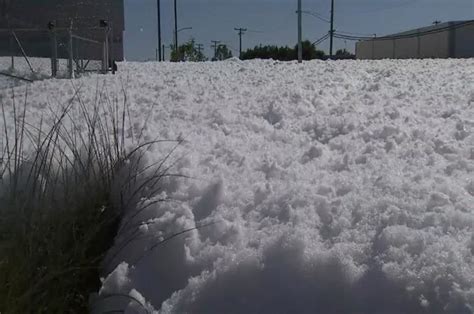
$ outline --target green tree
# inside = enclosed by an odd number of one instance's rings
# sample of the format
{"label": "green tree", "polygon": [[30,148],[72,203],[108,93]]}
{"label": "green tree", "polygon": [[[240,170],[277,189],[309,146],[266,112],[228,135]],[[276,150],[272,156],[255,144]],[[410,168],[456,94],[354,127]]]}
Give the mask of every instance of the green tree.
{"label": "green tree", "polygon": [[206,61],[207,59],[202,52],[197,49],[195,45],[195,41],[196,40],[192,39],[187,42],[179,46],[179,57],[173,46],[172,48],[171,57],[171,61],[175,62],[182,61],[188,61],[195,62]]}
{"label": "green tree", "polygon": [[220,46],[219,44],[216,50],[216,55],[213,59],[213,61],[215,61],[219,60],[219,61],[228,59],[233,57],[232,53],[225,44],[221,44]]}
{"label": "green tree", "polygon": [[[252,49],[249,49],[242,54],[242,59],[245,60],[258,58],[261,59],[272,59],[281,61],[285,61],[296,60],[298,57],[298,49],[297,44],[293,49],[287,46],[283,47],[274,46],[270,45],[264,46],[260,45]],[[326,56],[324,52],[316,49],[316,47],[309,41],[307,40],[302,43],[303,45],[303,60],[320,59],[326,59]]]}
{"label": "green tree", "polygon": [[340,49],[338,50],[337,50],[335,55],[336,59],[354,59],[355,57],[356,56],[345,49]]}
{"label": "green tree", "polygon": [[[323,51],[317,50],[315,46],[308,40],[306,40],[302,42],[303,54],[303,60],[322,59],[325,59],[325,54]],[[297,59],[298,48],[297,44],[294,49],[296,54],[295,60],[296,59]]]}

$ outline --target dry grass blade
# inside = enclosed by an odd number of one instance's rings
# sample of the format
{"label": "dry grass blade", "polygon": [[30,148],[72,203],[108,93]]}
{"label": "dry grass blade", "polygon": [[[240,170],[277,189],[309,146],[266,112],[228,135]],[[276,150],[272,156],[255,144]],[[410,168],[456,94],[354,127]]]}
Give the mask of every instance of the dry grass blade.
{"label": "dry grass blade", "polygon": [[[60,113],[50,106],[49,121],[41,117],[36,124],[28,121],[28,92],[24,96],[24,103],[19,106],[13,89],[11,104],[0,101],[1,112],[0,125],[1,138],[0,159],[0,313],[44,313],[87,312],[89,294],[99,290],[100,267],[106,253],[112,245],[122,216],[129,202],[112,200],[112,186],[120,169],[131,159],[141,160],[145,151],[160,143],[177,141],[138,141],[133,149],[127,150],[127,137],[125,131],[131,122],[125,91],[125,100],[121,105],[118,98],[109,97],[104,87],[97,83],[98,89],[92,102],[84,100],[81,94],[82,86],[74,87],[74,96],[62,108]],[[162,161],[145,168],[131,167],[122,181],[120,195],[125,195],[124,189],[131,189],[133,195],[150,195],[149,191],[139,191],[147,186],[153,192],[170,169],[164,165],[175,149]],[[134,187],[137,177],[145,176],[145,185]],[[143,307],[139,301],[129,296],[114,295],[132,300]],[[138,140],[133,136],[131,141]]]}

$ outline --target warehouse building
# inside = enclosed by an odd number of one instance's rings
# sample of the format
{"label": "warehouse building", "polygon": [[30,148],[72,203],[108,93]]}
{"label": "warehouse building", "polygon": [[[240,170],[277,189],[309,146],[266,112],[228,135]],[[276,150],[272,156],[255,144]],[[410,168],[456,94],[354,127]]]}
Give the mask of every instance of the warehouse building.
{"label": "warehouse building", "polygon": [[357,59],[410,59],[433,58],[470,58],[474,57],[474,20],[469,21],[458,21],[442,23],[401,33],[361,41],[356,44],[356,55]]}
{"label": "warehouse building", "polygon": [[[101,20],[107,21],[111,29],[109,36],[115,60],[123,60],[124,54],[123,46],[124,20],[124,0],[0,0],[0,56],[19,55],[23,52],[12,35],[12,29],[28,56],[39,57],[51,57],[51,30],[47,27],[53,23],[58,37],[58,56],[65,59],[67,55],[68,28],[73,27],[74,34],[97,41],[104,41],[105,34],[104,27],[99,24]],[[103,54],[101,45],[85,41],[74,46],[77,52],[90,59],[101,59]]]}

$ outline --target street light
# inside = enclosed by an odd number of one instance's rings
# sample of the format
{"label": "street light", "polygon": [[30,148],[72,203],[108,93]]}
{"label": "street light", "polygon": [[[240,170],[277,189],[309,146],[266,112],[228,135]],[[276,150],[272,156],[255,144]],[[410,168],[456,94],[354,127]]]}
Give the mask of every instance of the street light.
{"label": "street light", "polygon": [[192,30],[192,27],[185,27],[177,30],[178,33],[185,30]]}

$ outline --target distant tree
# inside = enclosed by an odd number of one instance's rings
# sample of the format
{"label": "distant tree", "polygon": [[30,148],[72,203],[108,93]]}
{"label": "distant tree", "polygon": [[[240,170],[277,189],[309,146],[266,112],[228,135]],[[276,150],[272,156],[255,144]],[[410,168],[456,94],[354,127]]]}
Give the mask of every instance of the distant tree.
{"label": "distant tree", "polygon": [[355,55],[351,53],[345,49],[340,49],[336,51],[335,58],[338,59],[355,59]]}
{"label": "distant tree", "polygon": [[225,44],[222,44],[217,46],[216,55],[213,59],[213,61],[215,61],[219,60],[219,61],[228,59],[233,57],[232,53]]}
{"label": "distant tree", "polygon": [[[302,42],[303,54],[303,60],[322,59],[326,58],[325,57],[325,53],[322,51],[316,49],[315,45],[313,45],[310,41],[306,40]],[[298,45],[296,45],[294,49],[296,54],[297,54],[298,49]],[[297,59],[297,56],[294,58]]]}
{"label": "distant tree", "polygon": [[[276,60],[285,61],[296,60],[298,57],[298,49],[297,44],[293,49],[287,46],[283,47],[274,46],[270,45],[264,46],[260,45],[252,49],[248,49],[247,51],[243,52],[242,57],[243,60],[254,59],[258,58],[261,59],[272,59]],[[316,49],[316,47],[309,41],[303,41],[303,60],[319,59],[323,59],[326,57],[324,52]]]}
{"label": "distant tree", "polygon": [[180,61],[191,61],[193,62],[206,61],[207,59],[202,52],[197,49],[195,45],[195,41],[196,40],[192,39],[187,42],[179,46],[179,57],[177,54],[176,49],[172,48],[171,57],[171,61],[177,62]]}

